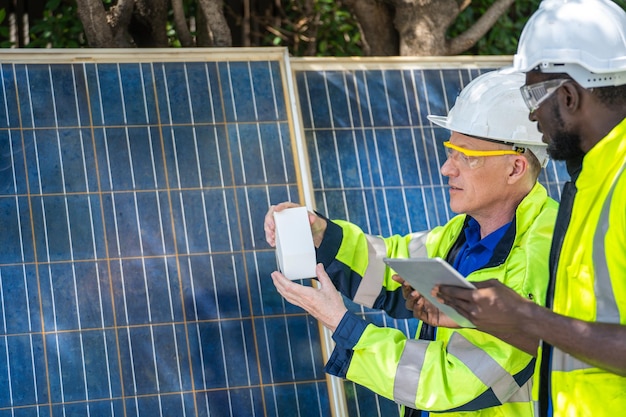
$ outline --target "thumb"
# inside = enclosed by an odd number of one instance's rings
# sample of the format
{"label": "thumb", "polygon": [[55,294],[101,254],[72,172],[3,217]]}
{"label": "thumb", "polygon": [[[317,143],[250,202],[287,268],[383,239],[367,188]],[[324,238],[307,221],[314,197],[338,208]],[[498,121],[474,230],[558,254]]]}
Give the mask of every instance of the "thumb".
{"label": "thumb", "polygon": [[405,282],[405,281],[401,276],[397,274],[393,274],[392,277],[393,280],[400,284],[404,284]]}
{"label": "thumb", "polygon": [[320,286],[319,284],[319,289],[322,289],[324,287],[328,287],[332,288],[333,284],[330,278],[326,272],[322,263],[318,263],[316,266],[316,273]]}

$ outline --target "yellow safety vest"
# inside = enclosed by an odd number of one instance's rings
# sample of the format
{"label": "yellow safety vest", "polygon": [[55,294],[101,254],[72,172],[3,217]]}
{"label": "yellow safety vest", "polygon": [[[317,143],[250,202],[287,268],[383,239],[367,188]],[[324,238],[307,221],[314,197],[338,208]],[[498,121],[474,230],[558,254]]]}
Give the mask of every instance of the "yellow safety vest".
{"label": "yellow safety vest", "polygon": [[[561,250],[556,277],[553,311],[559,314],[591,322],[615,323],[626,325],[626,176],[623,172],[626,161],[626,118],[584,156],[582,171],[576,182],[577,192],[572,209],[572,215]],[[551,362],[551,394],[553,405],[554,417],[614,417],[626,414],[626,378],[613,374],[580,361],[554,347]]]}

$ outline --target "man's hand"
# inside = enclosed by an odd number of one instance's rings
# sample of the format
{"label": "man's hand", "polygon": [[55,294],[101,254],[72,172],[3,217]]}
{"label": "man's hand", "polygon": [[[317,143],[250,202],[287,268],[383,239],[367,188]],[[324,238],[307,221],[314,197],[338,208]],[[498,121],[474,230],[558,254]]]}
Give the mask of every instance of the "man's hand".
{"label": "man's hand", "polygon": [[455,328],[459,328],[458,324],[449,318],[417,291],[412,288],[403,278],[396,274],[391,277],[395,281],[402,284],[402,289],[403,295],[406,301],[405,304],[407,309],[413,311],[413,316],[422,321],[433,326],[437,326]]}
{"label": "man's hand", "polygon": [[[279,204],[271,206],[265,216],[264,225],[265,235],[267,243],[272,247],[275,247],[275,229],[274,212],[278,212],[288,208],[300,207],[300,205],[292,202],[284,202]],[[308,212],[309,221],[311,228],[314,243],[315,247],[319,247],[323,239],[327,224],[326,220],[318,216],[314,213]]]}
{"label": "man's hand", "polygon": [[274,284],[280,294],[289,302],[304,309],[315,318],[321,322],[329,330],[334,331],[347,311],[341,295],[336,289],[324,269],[322,264],[316,265],[316,273],[320,284],[319,288],[304,286],[288,279],[284,275],[277,271],[271,274]]}
{"label": "man's hand", "polygon": [[432,294],[446,304],[452,306],[462,315],[470,320],[479,329],[491,333],[496,332],[500,334],[505,333],[513,333],[519,330],[520,324],[530,317],[530,309],[535,306],[533,302],[524,298],[494,278],[483,282],[472,282],[478,288],[474,290],[451,286],[443,286],[435,287]]}

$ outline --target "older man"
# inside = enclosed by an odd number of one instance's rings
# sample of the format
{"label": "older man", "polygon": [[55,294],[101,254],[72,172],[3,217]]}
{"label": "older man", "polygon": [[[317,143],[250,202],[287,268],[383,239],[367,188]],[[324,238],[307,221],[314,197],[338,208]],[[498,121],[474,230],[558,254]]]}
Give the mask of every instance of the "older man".
{"label": "older man", "polygon": [[[338,220],[331,221],[314,214],[309,215],[319,262],[317,273],[322,288],[303,287],[275,271],[272,276],[276,288],[288,301],[305,309],[332,331],[336,346],[326,366],[327,372],[353,381],[405,406],[402,411],[405,416],[419,415],[417,410],[435,411],[449,415],[500,416],[532,416],[530,377],[533,372],[537,342],[518,349],[502,341],[507,335],[494,336],[474,329],[431,328],[421,323],[415,339],[410,339],[397,329],[377,327],[348,312],[337,289],[347,296],[367,306],[385,310],[394,317],[409,318],[413,312],[406,308],[402,285],[392,279],[393,272],[382,265],[382,257],[426,256],[444,258],[469,280],[479,281],[494,277],[528,299],[539,304],[544,304],[548,273],[547,255],[558,205],[536,180],[546,157],[545,148],[533,123],[528,120],[519,89],[524,80],[523,74],[505,75],[492,72],[476,78],[461,93],[447,117],[429,116],[431,121],[452,131],[449,141],[443,143],[448,157],[440,172],[448,178],[451,209],[458,214],[445,225],[427,232],[386,238],[366,235],[354,224]],[[292,207],[292,202],[271,207],[265,219],[266,239],[272,247],[275,243],[273,212]]]}

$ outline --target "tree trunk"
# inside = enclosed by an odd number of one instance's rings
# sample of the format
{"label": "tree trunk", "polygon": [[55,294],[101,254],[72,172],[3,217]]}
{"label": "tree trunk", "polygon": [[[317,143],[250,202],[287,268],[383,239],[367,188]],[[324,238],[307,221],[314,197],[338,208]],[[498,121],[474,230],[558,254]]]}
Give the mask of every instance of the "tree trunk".
{"label": "tree trunk", "polygon": [[375,0],[343,0],[343,4],[350,8],[359,23],[364,43],[364,54],[370,56],[393,56],[399,54],[398,41],[398,34],[394,28],[393,17],[393,9],[389,6],[387,1]]}
{"label": "tree trunk", "polygon": [[349,7],[359,22],[365,46],[365,55],[380,56],[402,55],[407,56],[440,56],[461,54],[476,44],[491,28],[502,14],[508,10],[515,0],[496,0],[478,21],[464,33],[453,39],[447,39],[446,33],[463,9],[470,5],[472,0],[343,0],[344,4]]}
{"label": "tree trunk", "polygon": [[461,11],[457,0],[392,0],[396,7],[394,23],[399,33],[400,41],[400,55],[406,55],[410,56],[417,55],[425,56],[442,55],[447,55],[446,31]]}
{"label": "tree trunk", "polygon": [[446,33],[463,9],[470,4],[472,0],[391,0],[396,7],[396,11],[394,23],[400,35],[400,55],[444,56],[461,54],[476,44],[491,28],[502,14],[506,12],[515,0],[496,0],[478,21],[462,34],[452,39],[447,39]]}
{"label": "tree trunk", "polygon": [[129,30],[132,34],[136,44],[139,47],[168,47],[169,45],[166,28],[167,24],[169,0],[135,0],[135,9],[134,18],[129,27]]}
{"label": "tree trunk", "polygon": [[198,0],[199,5],[205,20],[209,32],[211,43],[212,44],[203,46],[210,46],[227,47],[232,45],[231,33],[225,18],[223,11],[223,4],[222,0]]}
{"label": "tree trunk", "polygon": [[114,45],[112,29],[107,22],[107,14],[101,0],[78,0],[77,5],[77,13],[82,23],[87,41],[90,47],[98,48],[111,47]]}

